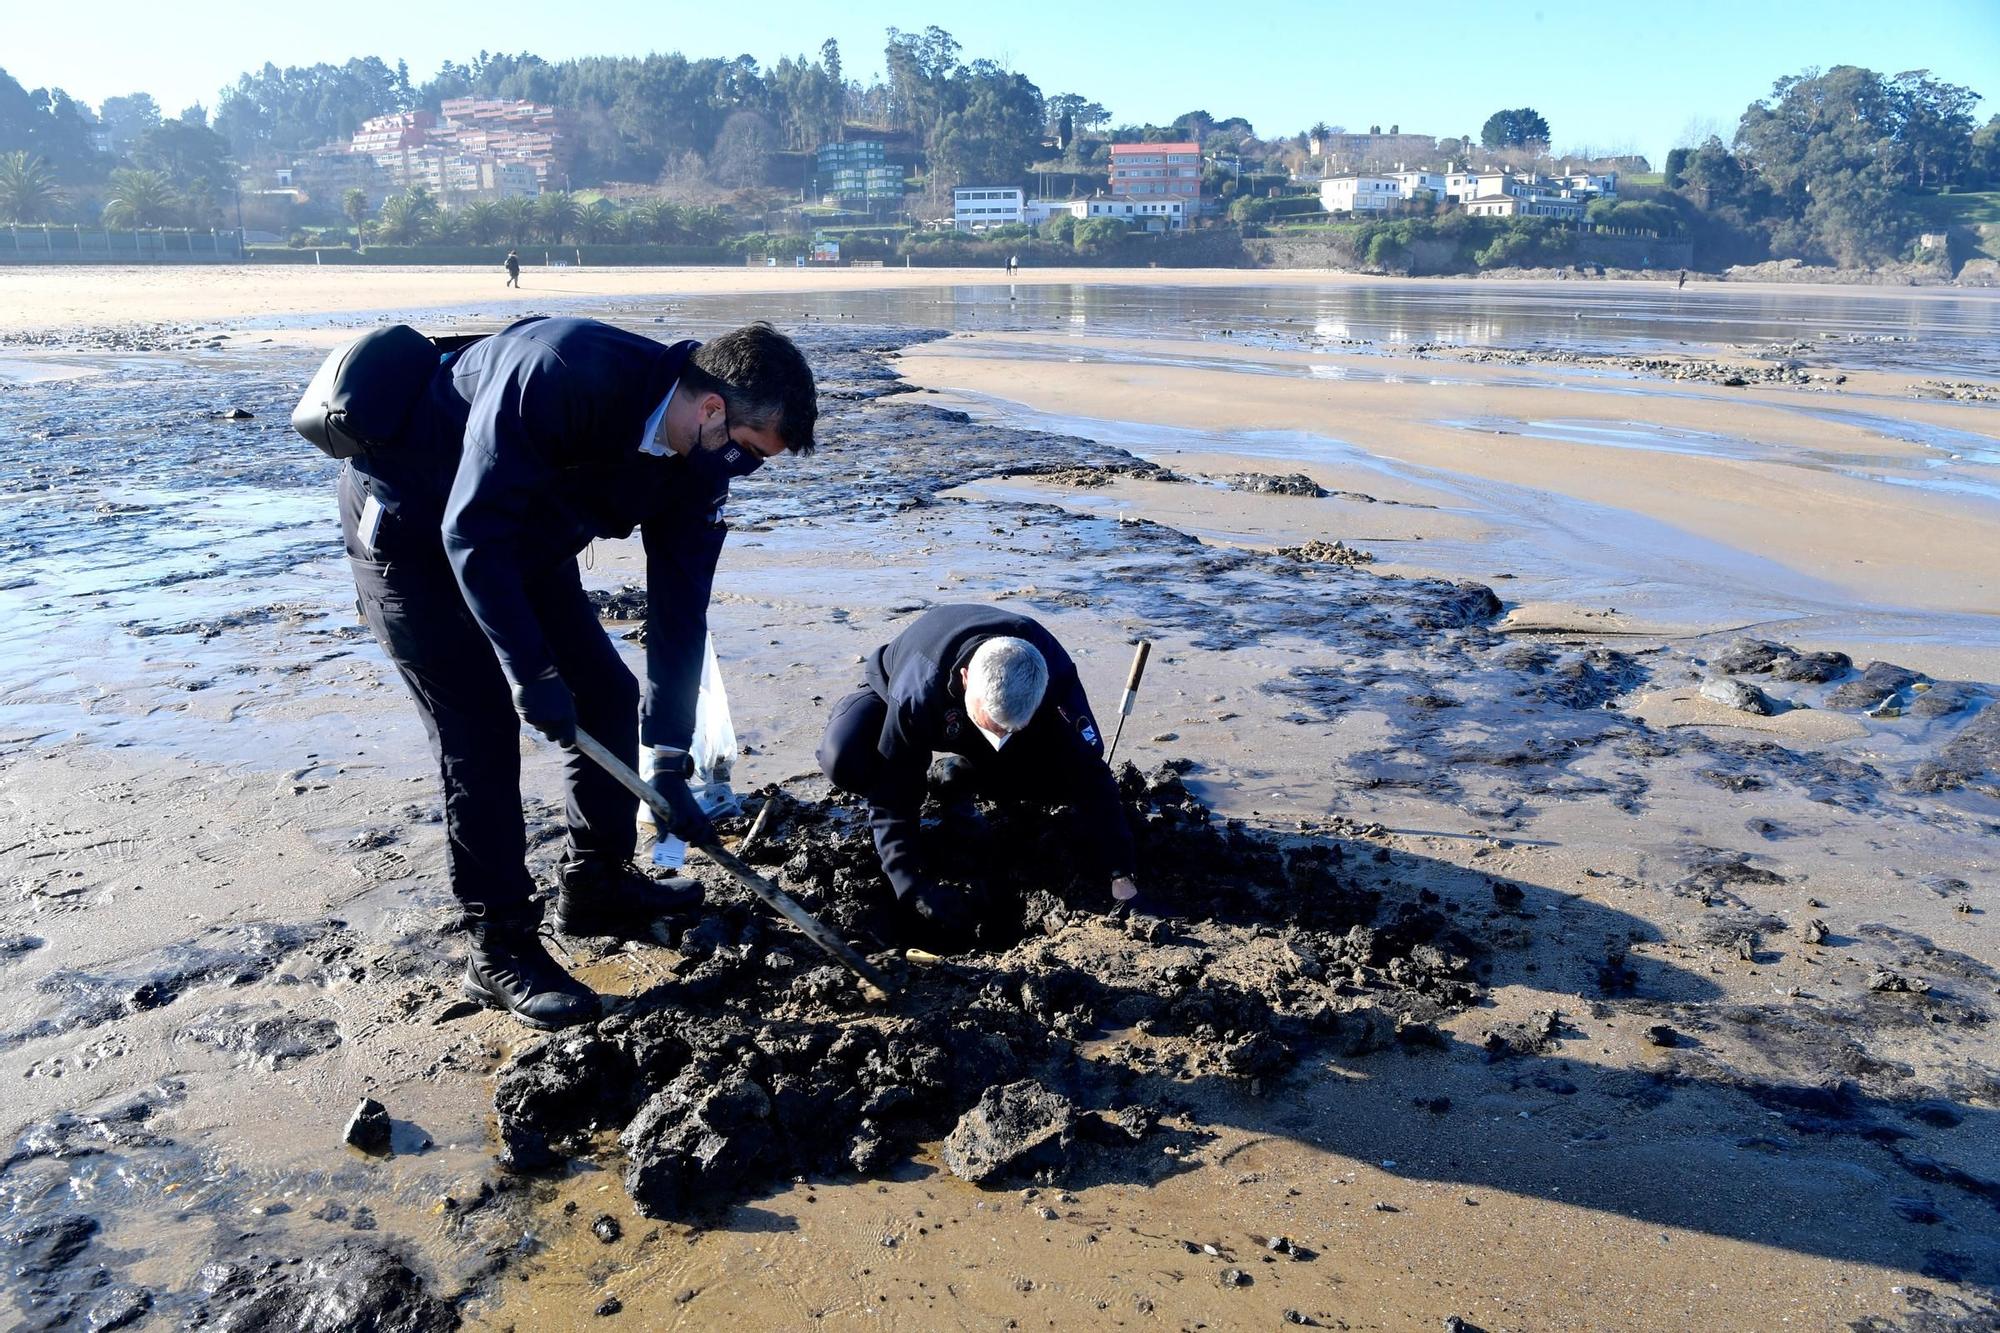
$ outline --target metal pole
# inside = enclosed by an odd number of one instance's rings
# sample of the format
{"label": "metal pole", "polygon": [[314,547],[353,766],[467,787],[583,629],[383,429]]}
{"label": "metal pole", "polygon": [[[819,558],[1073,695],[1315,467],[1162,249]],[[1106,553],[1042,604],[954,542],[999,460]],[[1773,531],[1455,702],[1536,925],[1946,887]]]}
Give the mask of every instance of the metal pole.
{"label": "metal pole", "polygon": [[1121,701],[1118,721],[1111,746],[1106,755],[1106,765],[1110,765],[1115,755],[1125,722],[1132,712],[1137,692],[1150,652],[1150,641],[1139,640],[1129,669],[1125,688]]}

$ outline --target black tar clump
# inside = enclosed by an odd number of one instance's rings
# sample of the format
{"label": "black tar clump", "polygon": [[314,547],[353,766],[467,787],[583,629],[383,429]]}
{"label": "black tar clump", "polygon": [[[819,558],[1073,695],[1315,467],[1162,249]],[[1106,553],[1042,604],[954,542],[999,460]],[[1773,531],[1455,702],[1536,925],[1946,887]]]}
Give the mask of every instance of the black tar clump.
{"label": "black tar clump", "polygon": [[[1182,786],[1183,763],[1143,776],[1128,763],[1119,782],[1139,844],[1141,877],[1168,920],[1108,921],[1106,885],[1075,872],[1064,813],[987,806],[985,832],[956,830],[948,843],[927,824],[929,863],[988,903],[978,946],[930,968],[880,958],[904,988],[892,1005],[867,1007],[847,975],[726,882],[712,882],[708,909],[680,938],[681,973],[592,1027],[556,1035],[520,1053],[500,1074],[496,1095],[504,1160],[520,1170],[548,1169],[604,1131],[618,1131],[627,1188],[643,1214],[676,1219],[727,1206],[761,1184],[800,1172],[875,1172],[946,1132],[992,1088],[1031,1078],[1090,1113],[1076,1141],[1127,1145],[1152,1130],[1158,1093],[1210,1081],[1243,1091],[1284,1074],[1308,1049],[1343,1058],[1435,1038],[1429,1021],[1471,1005],[1480,992],[1466,971],[1473,946],[1442,915],[1411,900],[1385,905],[1337,839],[1284,836],[1217,821]],[[859,816],[829,799],[802,800],[771,788],[771,814],[750,858],[843,936],[884,946],[907,940]],[[1137,1032],[1094,1063],[1079,1058],[1078,1042],[1109,1031]],[[1382,883],[1371,856],[1356,858]]]}

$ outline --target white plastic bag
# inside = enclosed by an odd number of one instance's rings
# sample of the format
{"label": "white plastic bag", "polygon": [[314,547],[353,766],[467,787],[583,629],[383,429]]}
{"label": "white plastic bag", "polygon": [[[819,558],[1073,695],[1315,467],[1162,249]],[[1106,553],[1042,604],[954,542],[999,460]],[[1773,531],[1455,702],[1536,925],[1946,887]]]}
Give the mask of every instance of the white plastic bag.
{"label": "white plastic bag", "polygon": [[[706,814],[716,818],[741,811],[729,782],[739,753],[737,740],[711,634],[705,642],[704,659],[697,695],[695,727],[689,753],[695,771],[688,786]],[[659,832],[652,810],[642,802],[637,816],[642,841],[651,843],[652,863],[664,869],[677,870],[685,863],[686,845],[681,839]],[[661,770],[674,762],[655,747],[641,747],[640,777],[650,783]]]}
{"label": "white plastic bag", "polygon": [[694,764],[696,783],[729,783],[738,755],[738,743],[711,634],[707,639],[697,701],[695,726],[690,751]]}

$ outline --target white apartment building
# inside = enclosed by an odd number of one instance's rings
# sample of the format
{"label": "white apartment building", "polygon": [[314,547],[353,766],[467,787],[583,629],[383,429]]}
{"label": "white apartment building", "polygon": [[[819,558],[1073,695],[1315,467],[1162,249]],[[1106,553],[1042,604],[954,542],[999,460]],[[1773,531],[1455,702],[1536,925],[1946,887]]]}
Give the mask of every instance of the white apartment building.
{"label": "white apartment building", "polygon": [[1040,225],[1055,216],[1066,214],[1081,219],[1088,216],[1087,207],[1089,201],[1085,199],[1065,200],[1037,199],[1027,199],[1023,207],[1024,221],[1031,225]]}
{"label": "white apartment building", "polygon": [[1140,229],[1151,231],[1170,231],[1184,229],[1189,200],[1181,197],[1146,199],[1110,197],[1085,200],[1087,217],[1114,217]]}
{"label": "white apartment building", "polygon": [[1441,201],[1447,197],[1447,173],[1422,170],[1399,170],[1390,174],[1390,178],[1396,182],[1402,199],[1411,199],[1421,191],[1427,191]]}
{"label": "white apartment building", "polygon": [[1504,170],[1473,173],[1459,173],[1449,178],[1454,181],[1463,178],[1467,186],[1466,198],[1487,198],[1498,195],[1531,196],[1539,198],[1577,198],[1586,202],[1597,197],[1615,198],[1617,194],[1617,173],[1595,174],[1581,172],[1550,176],[1533,173],[1520,175]]}
{"label": "white apartment building", "polygon": [[1321,204],[1324,211],[1332,213],[1380,213],[1390,211],[1404,196],[1397,180],[1389,176],[1356,174],[1328,177],[1320,183]]}
{"label": "white apartment building", "polygon": [[1539,217],[1562,221],[1582,221],[1586,215],[1587,199],[1580,197],[1534,194],[1488,196],[1466,200],[1462,204],[1467,213],[1474,216],[1523,217]]}
{"label": "white apartment building", "polygon": [[1575,193],[1584,193],[1601,197],[1615,197],[1618,192],[1618,175],[1615,171],[1598,174],[1579,171],[1561,173],[1545,179],[1545,184]]}
{"label": "white apartment building", "polygon": [[1189,200],[1178,196],[1146,199],[1097,196],[1092,198],[1061,201],[1030,199],[1023,207],[1026,222],[1037,225],[1057,215],[1067,214],[1080,220],[1096,217],[1114,217],[1137,229],[1156,232],[1185,230]]}
{"label": "white apartment building", "polygon": [[953,227],[961,231],[976,231],[1007,224],[1018,224],[1025,221],[1025,192],[1017,187],[972,186],[954,189]]}

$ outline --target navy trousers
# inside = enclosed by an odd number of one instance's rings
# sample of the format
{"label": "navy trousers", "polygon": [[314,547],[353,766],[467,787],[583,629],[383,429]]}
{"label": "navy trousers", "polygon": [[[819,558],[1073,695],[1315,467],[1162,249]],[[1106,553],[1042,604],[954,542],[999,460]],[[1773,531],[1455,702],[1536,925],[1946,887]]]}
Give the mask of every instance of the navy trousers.
{"label": "navy trousers", "polygon": [[[483,907],[492,917],[530,916],[533,880],[525,868],[526,840],[520,788],[521,728],[504,670],[466,605],[444,551],[438,522],[397,505],[393,477],[371,475],[364,461],[341,469],[340,518],[362,616],[401,675],[418,709],[441,774],[449,886],[461,904]],[[579,726],[633,766],[638,758],[638,688],[583,592],[573,558],[528,573],[526,589],[561,676],[575,697]],[[565,752],[566,817],[571,854],[585,858],[624,859],[634,848],[636,799],[578,750]],[[367,510],[371,492],[385,508],[378,518]]]}

